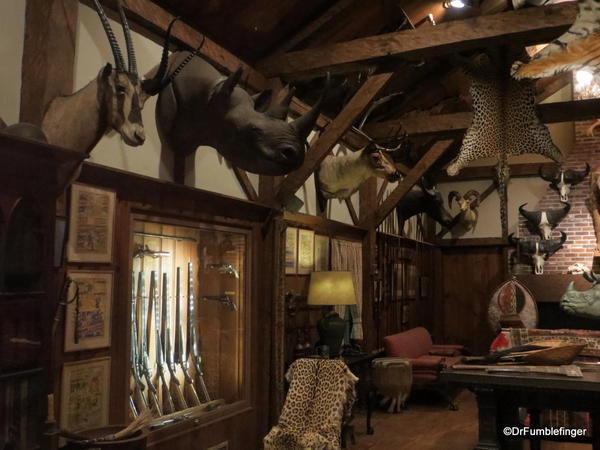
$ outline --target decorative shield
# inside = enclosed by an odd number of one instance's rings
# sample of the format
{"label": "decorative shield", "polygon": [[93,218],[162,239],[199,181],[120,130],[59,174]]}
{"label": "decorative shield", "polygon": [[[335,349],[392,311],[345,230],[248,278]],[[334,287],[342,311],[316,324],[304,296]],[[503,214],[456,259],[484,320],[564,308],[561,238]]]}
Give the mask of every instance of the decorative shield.
{"label": "decorative shield", "polygon": [[525,286],[514,277],[502,283],[493,293],[488,308],[488,320],[491,327],[495,332],[506,326],[531,328],[536,328],[538,321],[538,310],[533,296],[526,286]]}

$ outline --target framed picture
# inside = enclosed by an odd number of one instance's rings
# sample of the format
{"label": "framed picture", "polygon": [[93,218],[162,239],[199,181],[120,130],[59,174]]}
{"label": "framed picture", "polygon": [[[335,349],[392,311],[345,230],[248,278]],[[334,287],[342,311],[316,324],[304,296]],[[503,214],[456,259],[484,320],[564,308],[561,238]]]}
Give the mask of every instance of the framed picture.
{"label": "framed picture", "polygon": [[73,281],[70,287],[69,298],[76,298],[73,302],[67,304],[65,326],[65,352],[106,347],[110,347],[111,327],[111,309],[113,293],[113,273],[108,271],[69,271],[68,275]]}
{"label": "framed picture", "polygon": [[61,390],[61,408],[60,423],[62,428],[72,431],[104,426],[108,424],[109,406],[110,358],[101,358],[81,362],[65,363],[63,367]]}
{"label": "framed picture", "polygon": [[297,274],[309,274],[314,271],[314,236],[315,234],[313,230],[298,229],[298,261]]}
{"label": "framed picture", "polygon": [[297,274],[297,266],[298,238],[298,229],[293,227],[289,227],[286,229],[285,250],[285,274]]}
{"label": "framed picture", "polygon": [[56,217],[55,222],[55,228],[54,251],[54,268],[60,268],[62,265],[64,257],[64,245],[66,240],[67,222],[66,217]]}
{"label": "framed picture", "polygon": [[325,271],[329,270],[330,264],[330,239],[328,236],[318,235],[314,235],[314,271]]}
{"label": "framed picture", "polygon": [[75,183],[72,185],[70,210],[69,233],[67,251],[67,259],[72,262],[84,262],[107,263],[112,262],[113,233],[116,198],[116,192],[86,185]]}

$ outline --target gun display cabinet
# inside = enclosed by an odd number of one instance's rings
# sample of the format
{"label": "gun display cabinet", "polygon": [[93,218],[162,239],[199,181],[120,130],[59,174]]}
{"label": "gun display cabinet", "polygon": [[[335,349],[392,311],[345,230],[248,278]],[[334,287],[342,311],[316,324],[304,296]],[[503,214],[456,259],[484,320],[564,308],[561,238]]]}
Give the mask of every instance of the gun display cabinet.
{"label": "gun display cabinet", "polygon": [[202,224],[176,225],[136,219],[133,226],[132,325],[131,381],[132,385],[131,413],[136,416],[141,409],[150,407],[166,415],[196,407],[209,411],[222,405],[234,403],[242,398],[245,380],[244,367],[247,327],[245,321],[247,306],[247,254],[248,232],[238,229]]}

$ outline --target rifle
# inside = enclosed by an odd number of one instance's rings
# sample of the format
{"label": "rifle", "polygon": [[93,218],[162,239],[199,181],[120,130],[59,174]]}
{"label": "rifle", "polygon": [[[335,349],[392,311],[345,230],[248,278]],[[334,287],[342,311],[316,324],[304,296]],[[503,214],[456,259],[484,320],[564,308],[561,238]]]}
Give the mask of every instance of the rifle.
{"label": "rifle", "polygon": [[[175,361],[173,360],[170,336],[171,336],[170,324],[171,322],[168,301],[167,274],[163,272],[163,283],[162,306],[163,311],[161,327],[161,337],[165,347],[164,351],[166,356],[166,362],[170,375],[169,390],[176,404],[178,410],[187,409],[187,405],[180,387],[180,382],[177,376],[175,363],[177,362],[177,335],[175,338]],[[177,272],[176,300],[177,304],[176,321],[179,321],[179,302],[180,290],[179,286],[180,270],[178,267]]]}
{"label": "rifle", "polygon": [[[176,324],[175,345],[174,362],[180,366],[184,375],[184,390],[189,401],[190,406],[199,406],[201,403],[195,388],[193,380],[189,372],[188,362],[189,358],[189,334],[185,352],[183,348],[183,325],[181,319],[180,303],[181,295],[181,272],[180,267],[177,267],[176,308],[176,314],[175,318]],[[190,312],[188,309],[188,324],[190,317]],[[193,315],[192,318],[193,323]]]}
{"label": "rifle", "polygon": [[199,386],[206,402],[210,402],[211,400],[204,378],[202,368],[202,360],[198,346],[198,338],[196,333],[195,316],[196,318],[193,278],[194,280],[193,266],[192,262],[188,262],[188,319],[186,352],[189,356],[191,354],[194,365]]}
{"label": "rifle", "polygon": [[[162,416],[162,409],[158,400],[158,392],[152,382],[149,361],[149,340],[147,330],[142,330],[139,334],[140,344],[140,350],[138,355],[138,366],[148,389],[148,402],[155,411],[158,416]],[[138,306],[141,312],[141,324],[148,326],[148,309],[146,308],[145,283],[144,273],[140,272],[138,280]],[[151,302],[149,302],[149,308],[151,308]]]}
{"label": "rifle", "polygon": [[[176,411],[165,376],[164,367],[165,362],[163,352],[163,345],[161,337],[161,328],[160,311],[158,293],[158,280],[156,272],[152,270],[151,274],[150,291],[150,302],[154,304],[155,326],[155,336],[156,340],[155,344],[156,358],[156,375],[155,380],[157,385],[160,384],[162,388],[163,406],[165,402],[167,407],[163,409],[167,415]],[[166,274],[163,274],[163,295],[167,298],[168,291]],[[163,310],[163,320],[166,315]]]}
{"label": "rifle", "polygon": [[[131,311],[131,354],[130,359],[132,378],[130,400],[130,405],[131,411],[134,417],[140,416],[141,411],[149,409],[147,400],[143,394],[145,387],[140,376],[140,370],[138,356],[138,344],[137,321],[137,312],[135,280],[135,274],[132,273]],[[142,276],[140,272],[139,279]]]}

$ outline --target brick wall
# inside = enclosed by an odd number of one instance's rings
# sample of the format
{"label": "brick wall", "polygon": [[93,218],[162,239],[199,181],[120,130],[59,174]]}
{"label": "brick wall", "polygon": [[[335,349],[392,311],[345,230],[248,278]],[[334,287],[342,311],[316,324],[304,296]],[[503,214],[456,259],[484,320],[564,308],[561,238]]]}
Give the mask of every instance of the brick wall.
{"label": "brick wall", "polygon": [[[562,248],[545,262],[544,273],[566,273],[568,266],[578,262],[592,268],[596,243],[592,220],[586,203],[589,195],[589,176],[577,186],[572,187],[569,197],[571,209],[568,215],[553,232],[553,237],[560,237],[559,231],[564,231],[567,235],[567,240]],[[565,158],[564,165],[569,168],[580,170],[584,169],[587,161],[593,169],[600,166],[600,136],[591,137],[585,133],[593,121],[575,123],[575,141],[572,152]],[[560,202],[558,193],[548,187],[544,195],[539,202],[538,209],[558,208],[562,206]],[[520,216],[520,238],[525,239],[532,236],[525,227],[525,220]],[[519,264],[515,269],[515,273],[533,273],[530,265]],[[534,209],[532,205],[528,205],[528,209]]]}

